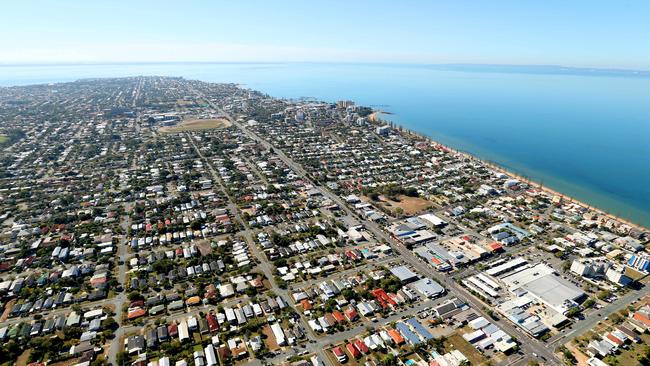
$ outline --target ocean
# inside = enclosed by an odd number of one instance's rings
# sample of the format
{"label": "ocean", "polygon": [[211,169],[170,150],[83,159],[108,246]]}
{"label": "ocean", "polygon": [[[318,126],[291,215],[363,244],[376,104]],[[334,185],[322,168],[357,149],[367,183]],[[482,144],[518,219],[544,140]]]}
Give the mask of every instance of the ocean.
{"label": "ocean", "polygon": [[650,228],[650,78],[649,74],[550,67],[497,66],[282,63],[162,63],[157,64],[37,65],[0,65],[0,86],[7,86],[72,81],[82,78],[146,75],[179,76],[213,82],[232,82],[282,98],[311,98],[328,101],[347,99],[391,113],[383,117],[458,150],[464,151],[608,212]]}

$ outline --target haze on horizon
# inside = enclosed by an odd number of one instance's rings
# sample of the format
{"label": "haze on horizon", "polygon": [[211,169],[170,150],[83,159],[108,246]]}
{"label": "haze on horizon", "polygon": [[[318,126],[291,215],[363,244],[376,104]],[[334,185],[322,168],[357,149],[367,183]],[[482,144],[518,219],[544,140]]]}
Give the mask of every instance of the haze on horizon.
{"label": "haze on horizon", "polygon": [[635,69],[650,70],[650,49],[645,45],[650,36],[650,1],[597,2],[581,0],[568,2],[556,0],[540,2],[472,0],[446,1],[327,1],[309,2],[284,0],[271,2],[254,0],[232,1],[123,1],[99,2],[75,0],[57,2],[41,0],[24,0],[3,2],[0,17],[0,64],[36,63],[137,62],[354,62],[455,63],[536,65]]}

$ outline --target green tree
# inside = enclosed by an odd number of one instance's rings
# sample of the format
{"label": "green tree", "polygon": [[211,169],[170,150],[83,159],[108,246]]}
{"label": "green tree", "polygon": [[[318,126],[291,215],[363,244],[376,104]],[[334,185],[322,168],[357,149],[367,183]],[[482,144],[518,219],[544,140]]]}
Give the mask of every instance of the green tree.
{"label": "green tree", "polygon": [[144,300],[144,296],[138,292],[136,291],[132,291],[134,292],[130,292],[127,297],[129,301],[134,302],[132,301]]}
{"label": "green tree", "polygon": [[125,365],[128,363],[129,359],[129,355],[127,352],[123,351],[121,352],[119,352],[116,356],[116,366],[120,366]]}
{"label": "green tree", "polygon": [[382,366],[395,366],[398,364],[397,361],[396,357],[391,353],[388,353],[382,360]]}

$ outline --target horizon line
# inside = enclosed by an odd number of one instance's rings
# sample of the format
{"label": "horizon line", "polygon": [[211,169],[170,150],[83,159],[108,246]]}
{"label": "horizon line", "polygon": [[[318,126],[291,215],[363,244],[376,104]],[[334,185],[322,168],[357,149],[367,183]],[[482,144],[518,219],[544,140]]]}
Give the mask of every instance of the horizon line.
{"label": "horizon line", "polygon": [[629,73],[646,73],[650,74],[650,69],[644,69],[613,67],[570,66],[558,64],[536,64],[494,63],[448,62],[444,63],[428,62],[398,62],[376,61],[271,61],[196,61],[189,60],[185,61],[76,61],[54,62],[4,62],[0,61],[0,67],[8,67],[23,66],[27,67],[46,66],[74,66],[97,65],[120,65],[191,64],[252,64],[335,64],[366,65],[392,65],[425,66],[470,67],[482,66],[483,67],[504,67],[517,68],[532,67],[542,69],[548,69],[559,70],[564,69],[576,71],[610,72]]}

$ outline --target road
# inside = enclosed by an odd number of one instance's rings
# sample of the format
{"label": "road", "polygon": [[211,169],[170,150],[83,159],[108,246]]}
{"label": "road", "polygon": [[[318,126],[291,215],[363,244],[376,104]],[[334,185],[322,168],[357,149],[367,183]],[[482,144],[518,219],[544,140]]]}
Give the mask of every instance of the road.
{"label": "road", "polygon": [[[442,275],[434,271],[432,267],[422,261],[414,255],[412,251],[402,245],[391,237],[373,221],[361,220],[365,227],[377,238],[382,239],[389,243],[400,252],[401,256],[405,260],[421,273],[430,275],[440,282],[449,290],[472,306],[475,310],[488,319],[490,318],[483,310],[484,304],[482,303],[461,286],[455,282],[450,277]],[[501,319],[497,321],[491,320],[495,323],[509,334],[513,335],[517,335],[520,340],[520,348],[528,355],[536,354],[542,356],[548,360],[557,360],[555,354],[546,347],[542,342],[531,337],[521,331],[508,321]],[[273,149],[283,162],[309,182],[308,176],[301,166],[292,160],[282,151],[243,126],[230,118],[234,125],[246,132],[251,138],[259,142],[268,149]],[[356,216],[342,199],[325,187],[319,186],[311,182],[322,194],[336,203],[349,215],[354,217]]]}
{"label": "road", "polygon": [[[116,317],[116,321],[121,324],[120,316],[122,307],[126,300],[126,295],[124,291],[111,298],[82,303],[82,309],[91,309],[106,306],[111,306],[115,308]],[[42,318],[53,318],[59,315],[63,315],[67,316],[72,310],[70,306],[41,312]],[[123,235],[118,243],[116,257],[124,261],[126,258],[126,252],[128,244],[126,235]],[[126,269],[126,263],[117,266],[117,280],[125,289]],[[4,326],[8,326],[23,322],[30,322],[31,319],[24,317],[17,317],[8,319],[1,324]],[[121,223],[124,233],[130,224],[130,218],[126,215]],[[115,344],[112,344],[110,354],[116,355],[117,351],[113,349]]]}
{"label": "road", "polygon": [[606,317],[625,308],[638,299],[650,294],[650,286],[644,286],[640,291],[631,291],[619,298],[614,302],[605,306],[599,310],[595,311],[599,316],[589,316],[575,324],[571,331],[565,333],[561,333],[553,337],[549,341],[550,344],[554,344],[566,339],[570,339],[581,335],[595,326]]}
{"label": "road", "polygon": [[129,245],[127,233],[131,224],[131,219],[127,212],[120,223],[123,234],[120,242],[117,247],[116,258],[118,259],[117,274],[117,280],[122,287],[123,291],[117,294],[117,295],[113,300],[113,305],[115,306],[116,320],[119,326],[114,335],[115,337],[115,341],[111,342],[108,353],[108,360],[112,365],[116,365],[116,357],[123,347],[121,340],[126,330],[123,326],[122,309],[127,300],[126,294],[126,290],[128,287],[126,280],[128,245]]}
{"label": "road", "polygon": [[[414,255],[412,251],[402,245],[391,237],[374,222],[361,219],[362,224],[377,238],[385,240],[398,250],[404,260],[410,264],[421,273],[429,275],[441,283],[455,295],[472,306],[474,310],[493,322],[509,334],[518,336],[520,348],[525,354],[528,359],[534,359],[533,354],[543,357],[547,363],[559,364],[560,360],[556,356],[543,342],[529,336],[509,321],[502,319],[497,320],[491,319],[483,309],[485,305],[449,277],[434,271],[432,267],[422,261]],[[358,217],[339,196],[325,187],[315,184],[300,164],[296,163],[281,150],[235,120],[227,113],[206,98],[203,98],[214,108],[250,138],[270,150],[272,149],[285,164],[306,181],[309,182],[325,196],[334,202],[351,217]]]}
{"label": "road", "polygon": [[[279,287],[275,281],[273,269],[264,255],[259,249],[255,243],[252,232],[248,224],[241,216],[240,211],[233,198],[226,188],[220,176],[214,168],[210,160],[206,158],[190,134],[186,135],[198,155],[208,169],[213,178],[218,184],[223,192],[227,197],[229,202],[228,209],[243,229],[237,234],[245,239],[251,252],[258,262],[257,268],[262,272],[271,285],[271,291],[280,296],[291,305],[291,297],[288,291]],[[316,336],[312,329],[308,326],[307,321],[303,315],[290,305],[296,313],[300,315],[301,326],[304,330],[310,343],[317,342]],[[328,366],[329,362],[322,349],[314,350]]]}

